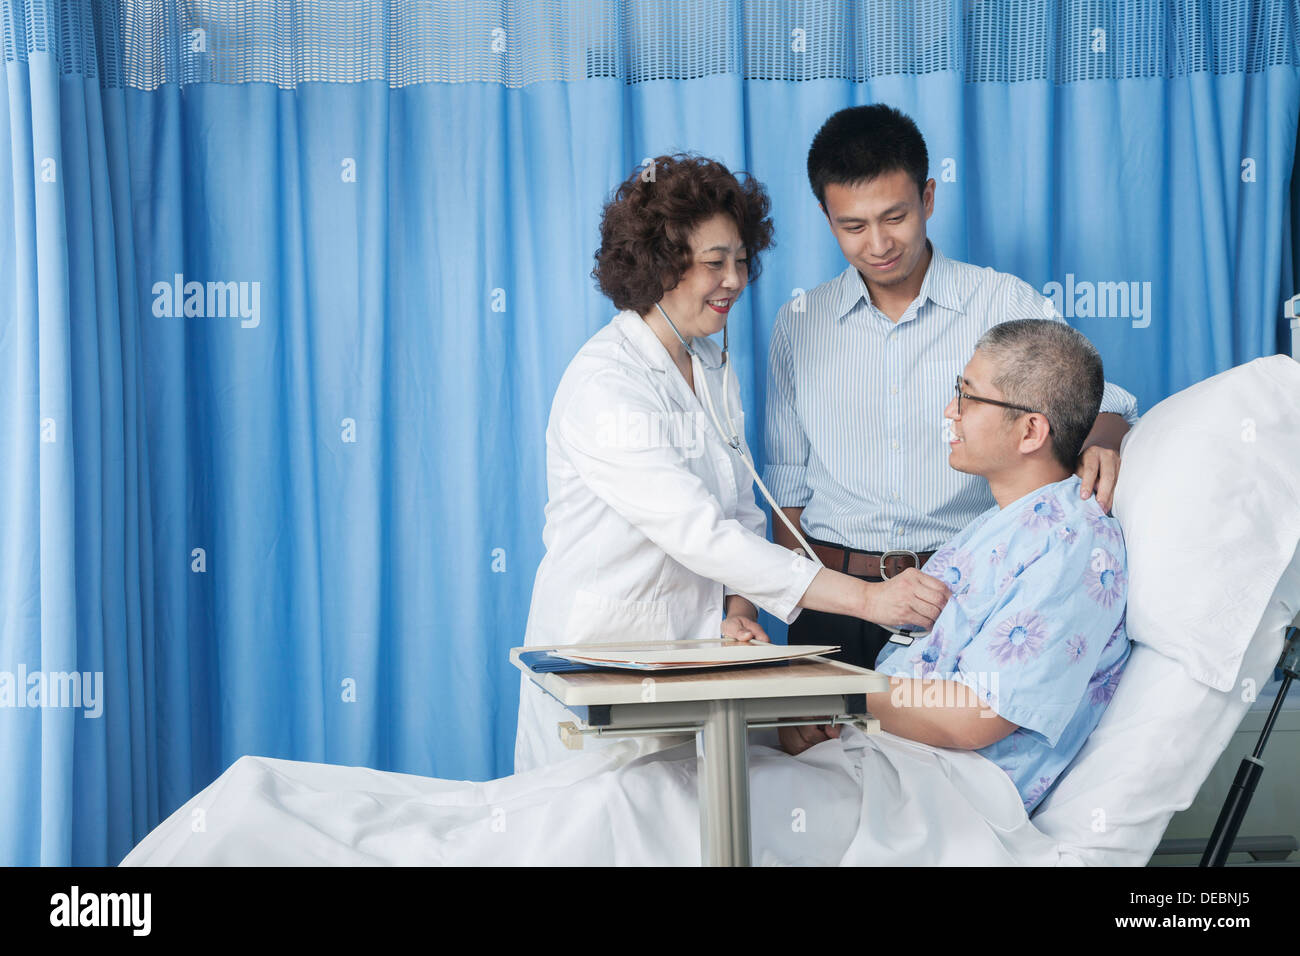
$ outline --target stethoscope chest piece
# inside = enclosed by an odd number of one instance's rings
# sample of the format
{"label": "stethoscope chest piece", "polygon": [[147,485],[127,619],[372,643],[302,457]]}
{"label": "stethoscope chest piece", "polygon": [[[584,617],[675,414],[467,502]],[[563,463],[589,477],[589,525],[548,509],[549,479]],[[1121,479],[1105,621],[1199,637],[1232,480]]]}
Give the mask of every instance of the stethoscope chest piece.
{"label": "stethoscope chest piece", "polygon": [[[929,630],[921,630],[910,633],[883,625],[891,634],[888,643],[895,644],[906,647],[914,643],[916,638],[928,635]],[[886,564],[889,557],[895,554],[910,555],[913,560],[913,566],[919,570],[921,566],[919,555],[914,551],[907,549],[891,549],[880,555],[880,572],[882,580],[889,580]]]}

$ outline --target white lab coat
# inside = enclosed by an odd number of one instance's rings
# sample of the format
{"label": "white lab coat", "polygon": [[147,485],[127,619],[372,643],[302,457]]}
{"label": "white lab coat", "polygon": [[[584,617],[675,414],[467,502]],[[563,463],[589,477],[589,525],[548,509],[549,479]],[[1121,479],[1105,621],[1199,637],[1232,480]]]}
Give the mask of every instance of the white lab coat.
{"label": "white lab coat", "polygon": [[[613,641],[707,639],[719,637],[726,594],[739,593],[787,624],[799,614],[798,602],[819,569],[815,563],[765,539],[766,515],[756,506],[751,473],[718,433],[702,400],[702,376],[706,374],[722,425],[722,371],[708,372],[694,359],[693,374],[699,396],[691,390],[656,335],[633,310],[620,312],[579,350],[558,385],[546,431],[548,499],[543,536],[546,552],[536,574],[524,644],[534,646]],[[558,740],[557,723],[575,717],[526,677],[522,677],[514,770],[520,772],[573,756]],[[743,443],[745,426],[735,373],[729,375],[731,413]],[[708,339],[696,339],[696,348],[711,366],[720,363],[720,346]],[[639,738],[644,751],[659,749],[674,738]],[[609,741],[586,737],[584,750]]]}

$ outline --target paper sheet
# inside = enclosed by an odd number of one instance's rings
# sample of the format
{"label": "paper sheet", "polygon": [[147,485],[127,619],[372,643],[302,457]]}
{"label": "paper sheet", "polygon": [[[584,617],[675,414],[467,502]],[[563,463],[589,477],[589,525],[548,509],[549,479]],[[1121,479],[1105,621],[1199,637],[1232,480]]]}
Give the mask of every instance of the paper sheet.
{"label": "paper sheet", "polygon": [[754,643],[720,643],[714,646],[673,648],[653,647],[620,649],[582,650],[550,651],[551,655],[572,661],[600,666],[647,670],[658,670],[678,668],[712,668],[800,659],[839,651],[839,646],[803,645],[786,646],[758,642]]}

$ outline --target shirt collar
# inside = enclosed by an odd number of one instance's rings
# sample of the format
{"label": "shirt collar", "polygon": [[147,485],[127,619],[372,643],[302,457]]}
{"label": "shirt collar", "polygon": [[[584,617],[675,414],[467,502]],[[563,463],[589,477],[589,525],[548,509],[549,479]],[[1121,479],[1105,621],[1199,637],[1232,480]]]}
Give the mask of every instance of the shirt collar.
{"label": "shirt collar", "polygon": [[[971,283],[935,245],[928,237],[927,242],[931,252],[931,259],[918,295],[920,306],[929,301],[953,311],[962,311],[971,291]],[[869,293],[865,282],[854,264],[850,264],[841,277],[841,293],[838,319],[843,320],[863,298],[870,302]]]}
{"label": "shirt collar", "polygon": [[651,368],[666,373],[671,357],[657,336],[640,315],[633,310],[623,310],[616,314],[613,321],[616,326],[639,350]]}

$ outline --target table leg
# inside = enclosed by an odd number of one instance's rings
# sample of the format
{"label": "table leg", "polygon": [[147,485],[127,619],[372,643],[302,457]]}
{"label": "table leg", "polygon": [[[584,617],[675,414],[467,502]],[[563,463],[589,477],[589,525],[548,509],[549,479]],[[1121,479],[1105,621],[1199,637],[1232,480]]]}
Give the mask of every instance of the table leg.
{"label": "table leg", "polygon": [[743,700],[720,700],[709,702],[708,712],[697,740],[697,753],[699,757],[701,859],[704,866],[748,866],[751,862],[751,842],[745,705]]}

